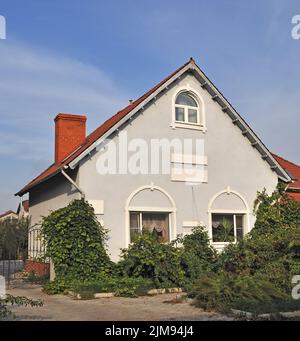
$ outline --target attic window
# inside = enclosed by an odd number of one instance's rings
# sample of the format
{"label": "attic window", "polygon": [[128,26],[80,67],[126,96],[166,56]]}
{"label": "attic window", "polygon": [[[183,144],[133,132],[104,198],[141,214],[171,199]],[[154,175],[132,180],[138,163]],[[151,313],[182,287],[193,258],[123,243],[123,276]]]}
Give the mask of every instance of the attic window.
{"label": "attic window", "polygon": [[200,121],[199,108],[198,104],[192,95],[188,92],[181,92],[177,97],[175,103],[175,122],[185,123],[192,124],[200,124]]}

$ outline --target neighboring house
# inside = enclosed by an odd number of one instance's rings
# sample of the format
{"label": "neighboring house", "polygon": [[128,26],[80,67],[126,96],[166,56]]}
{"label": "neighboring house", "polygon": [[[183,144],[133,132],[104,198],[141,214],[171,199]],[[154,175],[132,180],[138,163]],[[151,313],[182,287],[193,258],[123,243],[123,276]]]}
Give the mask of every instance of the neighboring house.
{"label": "neighboring house", "polygon": [[300,202],[300,166],[274,154],[273,155],[274,157],[284,170],[289,174],[293,181],[293,182],[289,183],[287,188],[286,191],[290,197],[299,202]]}
{"label": "neighboring house", "polygon": [[0,221],[2,221],[6,219],[20,219],[29,217],[29,200],[25,200],[20,203],[18,207],[17,212],[10,210],[0,215]]}
{"label": "neighboring house", "polygon": [[14,211],[10,210],[2,214],[0,214],[0,222],[8,219],[12,220],[14,219],[18,219],[18,216]]}
{"label": "neighboring house", "polygon": [[19,219],[25,218],[29,217],[29,200],[25,200],[23,201],[19,204],[16,214],[17,212],[18,218]]}
{"label": "neighboring house", "polygon": [[[146,230],[159,235],[166,240],[172,240],[179,234],[190,234],[192,227],[200,224],[206,226],[213,245],[219,250],[229,243],[243,237],[254,225],[253,205],[258,191],[266,189],[269,194],[275,189],[279,181],[289,184],[293,181],[290,173],[280,160],[271,153],[250,127],[192,59],[141,97],[114,115],[89,135],[85,135],[86,116],[59,114],[55,119],[55,160],[53,164],[16,194],[22,196],[29,192],[30,204],[30,228],[38,227],[42,216],[46,216],[51,211],[67,205],[71,200],[83,197],[91,203],[99,220],[109,231],[108,247],[112,260],[118,260],[120,249],[128,246],[134,234]],[[161,153],[163,164],[169,166],[169,172],[162,170],[160,166],[146,167],[145,163]],[[117,156],[117,161],[109,157],[108,151]],[[186,142],[189,147],[179,148]],[[168,149],[167,144],[173,145]]]}

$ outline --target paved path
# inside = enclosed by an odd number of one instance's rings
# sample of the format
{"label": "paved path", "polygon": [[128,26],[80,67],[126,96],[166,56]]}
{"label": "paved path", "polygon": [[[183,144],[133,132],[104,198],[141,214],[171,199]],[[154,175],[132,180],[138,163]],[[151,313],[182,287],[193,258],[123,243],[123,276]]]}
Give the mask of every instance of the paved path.
{"label": "paved path", "polygon": [[145,321],[158,320],[192,320],[196,321],[217,320],[230,320],[226,317],[218,314],[204,312],[200,309],[191,306],[189,302],[179,303],[166,303],[166,301],[170,301],[176,297],[176,294],[171,294],[159,295],[151,297],[127,298],[108,298],[84,301],[76,300],[64,295],[48,295],[42,292],[40,286],[21,283],[18,283],[7,292],[16,296],[25,296],[32,299],[41,299],[44,303],[43,307],[34,308],[28,307],[13,307],[12,310],[15,315],[17,320],[51,320],[55,321],[80,320],[86,321],[90,320],[103,321],[141,320]]}

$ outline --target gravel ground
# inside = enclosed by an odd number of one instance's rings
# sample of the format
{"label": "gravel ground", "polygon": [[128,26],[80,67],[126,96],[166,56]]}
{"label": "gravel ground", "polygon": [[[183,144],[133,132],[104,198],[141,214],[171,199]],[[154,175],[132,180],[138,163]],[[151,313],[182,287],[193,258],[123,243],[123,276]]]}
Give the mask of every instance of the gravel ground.
{"label": "gravel ground", "polygon": [[116,321],[137,320],[144,321],[173,320],[198,321],[221,320],[231,320],[231,318],[219,314],[206,312],[192,306],[187,301],[180,303],[169,303],[179,294],[166,294],[149,297],[129,298],[121,298],[117,297],[97,299],[85,301],[75,300],[67,296],[61,295],[48,295],[42,292],[40,285],[33,285],[20,281],[14,283],[8,291],[8,293],[17,296],[25,296],[32,299],[41,299],[44,304],[42,307],[33,308],[29,307],[14,307],[11,309],[15,316],[13,319],[18,320],[31,320],[74,321]]}

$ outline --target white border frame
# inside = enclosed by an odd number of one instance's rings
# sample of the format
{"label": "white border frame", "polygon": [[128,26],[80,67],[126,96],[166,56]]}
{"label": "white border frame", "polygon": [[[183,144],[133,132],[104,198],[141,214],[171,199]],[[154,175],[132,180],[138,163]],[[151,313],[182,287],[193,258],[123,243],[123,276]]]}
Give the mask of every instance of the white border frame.
{"label": "white border frame", "polygon": [[[179,87],[173,95],[172,98],[172,111],[171,126],[173,129],[178,128],[182,128],[200,130],[204,132],[207,131],[206,126],[205,103],[202,97],[198,92],[198,91],[193,88],[188,84],[184,86]],[[176,121],[176,99],[180,93],[181,93],[184,92],[189,93],[194,100],[195,100],[198,105],[197,111],[198,113],[198,119],[199,123],[194,124],[196,123],[182,122]]]}
{"label": "white border frame", "polygon": [[[130,211],[134,211],[137,212],[141,211],[148,212],[169,212],[169,235],[170,241],[174,240],[177,235],[176,214],[177,210],[176,207],[175,202],[171,195],[162,188],[153,184],[142,186],[132,192],[129,196],[126,201],[125,208],[125,248],[129,247],[130,241]],[[130,206],[130,203],[134,196],[140,192],[147,189],[152,191],[156,190],[162,193],[169,199],[170,203],[170,207],[161,207],[139,206]]]}
{"label": "white border frame", "polygon": [[[246,200],[241,194],[236,191],[232,190],[228,185],[228,188],[219,192],[213,196],[209,203],[208,208],[208,234],[210,239],[211,245],[215,247],[217,250],[221,250],[226,246],[232,243],[228,242],[213,242],[212,229],[212,215],[213,213],[220,214],[241,214],[245,215],[244,222],[245,222],[244,231],[244,235],[245,235],[250,232],[250,210],[248,204]],[[234,194],[235,195],[241,199],[245,206],[245,210],[227,209],[212,209],[212,206],[215,200],[224,193],[230,195],[230,194]]]}

